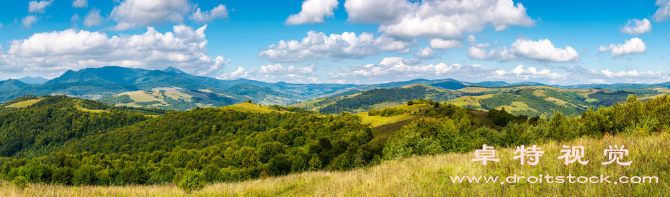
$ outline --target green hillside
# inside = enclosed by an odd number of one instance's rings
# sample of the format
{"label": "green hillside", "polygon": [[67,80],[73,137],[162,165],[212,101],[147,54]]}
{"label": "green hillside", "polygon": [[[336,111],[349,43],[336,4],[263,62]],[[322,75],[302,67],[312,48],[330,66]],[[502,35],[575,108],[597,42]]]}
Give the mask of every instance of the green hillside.
{"label": "green hillside", "polygon": [[154,88],[153,91],[134,91],[121,93],[111,97],[106,97],[98,100],[112,106],[127,106],[132,107],[155,108],[171,110],[184,111],[199,107],[203,108],[208,107],[216,107],[238,103],[243,101],[241,98],[228,96],[221,93],[216,93],[209,90],[186,90],[175,87],[166,87],[162,88]]}
{"label": "green hillside", "polygon": [[[422,85],[412,85],[403,87],[390,89],[373,89],[362,93],[349,96],[343,96],[332,99],[325,98],[311,105],[304,105],[305,108],[316,107],[320,113],[331,114],[336,114],[344,111],[356,113],[366,111],[370,109],[379,109],[404,104],[409,100],[413,100],[421,98],[431,99],[437,101],[444,101],[451,97],[455,97],[456,93],[446,90],[438,89],[433,87]],[[301,105],[293,105],[297,107]]]}
{"label": "green hillside", "polygon": [[602,106],[608,106],[625,101],[629,95],[636,94],[642,101],[669,93],[668,89],[662,88],[616,90],[594,89],[564,89],[545,86],[517,86],[488,88],[484,87],[468,87],[455,90],[445,90],[423,85],[416,84],[399,88],[387,89],[375,89],[352,95],[335,97],[328,97],[297,103],[292,106],[328,114],[336,114],[343,111],[358,113],[367,111],[371,109],[378,109],[401,105],[410,100],[421,98],[427,98],[436,101],[445,101],[460,107],[483,110],[500,109],[504,108],[511,113],[519,115],[534,116],[545,115],[550,116],[557,111],[561,111],[564,115],[579,115],[590,107],[598,108]]}

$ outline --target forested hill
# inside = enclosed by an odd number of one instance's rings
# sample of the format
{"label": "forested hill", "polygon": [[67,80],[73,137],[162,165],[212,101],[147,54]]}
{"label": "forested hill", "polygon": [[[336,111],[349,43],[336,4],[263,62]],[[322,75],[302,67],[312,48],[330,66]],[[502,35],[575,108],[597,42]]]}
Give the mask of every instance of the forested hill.
{"label": "forested hill", "polygon": [[[27,97],[7,104],[21,104],[22,108],[0,114],[0,164],[6,164],[0,171],[6,173],[1,177],[41,169],[47,173],[29,179],[64,184],[139,184],[172,182],[177,170],[215,170],[217,174],[212,176],[218,180],[243,180],[260,176],[279,175],[314,169],[347,169],[369,163],[376,156],[380,158],[382,150],[364,146],[372,139],[370,126],[362,123],[360,117],[351,114],[331,115],[326,116],[303,113],[298,109],[279,106],[263,106],[247,103],[217,108],[199,108],[185,112],[170,112],[157,116],[148,116],[138,113],[129,113],[133,108],[110,107],[103,103],[60,96]],[[13,160],[5,157],[22,158],[36,158],[47,163],[31,165],[23,170],[11,169],[13,165],[23,165],[26,159]],[[87,178],[80,174],[89,172],[96,174]],[[104,173],[104,177],[99,177],[97,173]],[[46,164],[55,166],[45,168]]]}
{"label": "forested hill", "polygon": [[4,113],[0,113],[0,156],[9,157],[29,157],[45,153],[73,140],[81,139],[91,135],[95,135],[143,121],[149,118],[146,114],[156,115],[165,113],[167,111],[156,109],[141,109],[122,107],[112,107],[98,102],[61,96],[47,96],[43,97],[25,96],[2,105]]}
{"label": "forested hill", "polygon": [[374,89],[350,96],[342,96],[338,98],[330,99],[324,99],[318,102],[314,105],[322,106],[317,110],[321,113],[330,114],[337,114],[343,111],[352,112],[359,112],[366,111],[370,109],[375,109],[403,104],[409,100],[413,100],[421,98],[431,99],[437,101],[445,101],[451,98],[455,98],[457,94],[452,91],[444,90],[424,85],[417,84],[398,88],[386,89]]}

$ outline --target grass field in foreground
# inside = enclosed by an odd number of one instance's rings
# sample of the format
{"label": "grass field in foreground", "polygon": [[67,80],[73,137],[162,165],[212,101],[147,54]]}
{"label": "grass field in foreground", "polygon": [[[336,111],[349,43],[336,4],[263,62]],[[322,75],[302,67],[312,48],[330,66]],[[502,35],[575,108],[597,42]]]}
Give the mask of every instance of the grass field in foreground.
{"label": "grass field in foreground", "polygon": [[[313,172],[234,183],[223,183],[209,184],[202,190],[193,193],[192,196],[663,196],[670,193],[670,143],[670,133],[664,132],[643,137],[635,136],[606,136],[600,139],[581,138],[572,142],[560,143],[552,142],[538,145],[546,153],[540,158],[540,162],[537,166],[520,165],[518,160],[513,159],[515,149],[496,147],[499,163],[493,163],[486,166],[470,160],[474,158],[473,153],[415,157],[383,162],[381,165],[344,172]],[[110,187],[90,186],[69,186],[30,184],[23,192],[10,186],[8,182],[1,182],[0,196],[80,196],[84,197],[95,196],[187,196],[184,192],[172,185]],[[571,174],[575,176],[609,176],[612,183],[622,176],[658,176],[658,183],[633,184],[553,183],[543,183],[531,184],[526,182],[514,184],[452,183],[450,176],[498,176],[502,178],[515,175],[521,176],[533,176],[546,175],[559,176]],[[602,166],[601,162],[607,161],[602,151],[610,145],[624,145],[630,151],[624,161],[634,161],[629,167],[613,164]],[[555,158],[561,155],[562,145],[575,146],[584,146],[586,150],[585,160],[590,160],[586,166],[576,163],[566,166],[563,161]]]}

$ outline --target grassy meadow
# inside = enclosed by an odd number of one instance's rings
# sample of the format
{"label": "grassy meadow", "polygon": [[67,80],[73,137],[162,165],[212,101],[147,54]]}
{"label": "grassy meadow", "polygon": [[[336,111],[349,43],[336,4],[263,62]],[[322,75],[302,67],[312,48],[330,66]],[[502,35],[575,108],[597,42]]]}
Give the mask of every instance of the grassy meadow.
{"label": "grassy meadow", "polygon": [[[670,132],[665,131],[647,136],[606,136],[600,139],[582,138],[564,143],[549,142],[537,145],[545,152],[537,166],[520,165],[518,160],[513,159],[515,149],[496,147],[498,162],[485,166],[478,162],[472,162],[475,153],[458,154],[454,153],[441,155],[412,157],[383,162],[379,165],[342,172],[312,172],[240,182],[208,184],[204,189],[187,194],[173,185],[135,186],[71,186],[31,184],[24,190],[18,190],[7,182],[1,182],[0,196],[153,196],[663,196],[670,193]],[[541,183],[531,184],[526,182],[513,184],[471,183],[452,183],[450,176],[500,176],[499,180],[515,174],[519,176],[536,176],[540,175],[565,176],[569,174],[576,176],[609,176],[612,183],[622,176],[658,176],[658,183],[633,184],[577,183],[561,183]],[[630,151],[623,161],[633,161],[631,166],[621,166],[616,164],[602,165],[607,160],[602,151],[610,145],[624,145]],[[566,166],[563,160],[555,159],[562,155],[561,150],[563,145],[574,146],[584,146],[586,151],[584,159],[590,162],[586,165],[575,163]]]}

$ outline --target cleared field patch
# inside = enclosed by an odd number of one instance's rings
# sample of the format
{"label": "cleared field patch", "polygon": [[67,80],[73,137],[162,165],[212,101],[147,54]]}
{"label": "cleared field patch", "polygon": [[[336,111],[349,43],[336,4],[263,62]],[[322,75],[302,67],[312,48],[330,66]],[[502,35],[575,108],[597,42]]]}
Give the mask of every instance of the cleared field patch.
{"label": "cleared field patch", "polygon": [[78,105],[75,105],[75,108],[81,111],[95,113],[102,113],[107,111],[104,110],[93,110],[82,107]]}
{"label": "cleared field patch", "polygon": [[400,105],[392,107],[392,108],[400,110],[405,111],[405,113],[393,116],[384,117],[380,115],[373,116],[369,116],[367,111],[365,112],[356,113],[355,115],[361,117],[363,123],[369,123],[373,127],[377,127],[382,126],[413,119],[418,117],[409,113],[414,113],[420,110],[425,110],[433,107],[432,105],[424,104],[416,104],[411,106],[405,105]]}
{"label": "cleared field patch", "polygon": [[33,100],[28,100],[19,102],[6,106],[8,108],[24,108],[36,103],[42,100],[40,99],[31,99]]}
{"label": "cleared field patch", "polygon": [[546,101],[551,102],[552,102],[565,107],[568,107],[568,103],[565,101],[551,97],[547,97],[543,99]]}
{"label": "cleared field patch", "polygon": [[447,103],[453,104],[457,106],[467,108],[484,109],[481,105],[479,101],[483,99],[492,98],[495,94],[486,94],[488,95],[476,96],[463,96],[455,99]]}
{"label": "cleared field patch", "polygon": [[175,87],[159,87],[157,88],[153,88],[152,91],[155,92],[163,91],[168,92],[175,92],[183,90],[181,89],[183,88]]}
{"label": "cleared field patch", "polygon": [[152,95],[147,93],[144,91],[134,91],[132,92],[127,92],[119,94],[116,96],[123,95],[127,95],[135,102],[147,102],[156,101],[163,102],[163,101],[157,98]]}
{"label": "cleared field patch", "polygon": [[537,110],[529,106],[525,103],[521,102],[512,102],[511,106],[501,106],[497,108],[499,110],[503,108],[505,108],[506,111],[513,112],[529,111],[534,112],[538,112]]}
{"label": "cleared field patch", "polygon": [[229,109],[247,112],[258,113],[269,113],[275,111],[270,108],[266,106],[261,106],[257,104],[242,102],[244,103],[239,103],[237,104],[220,107],[222,109]]}
{"label": "cleared field patch", "polygon": [[192,96],[188,94],[181,92],[165,92],[165,95],[170,98],[176,100],[182,99],[188,102],[191,102]]}

